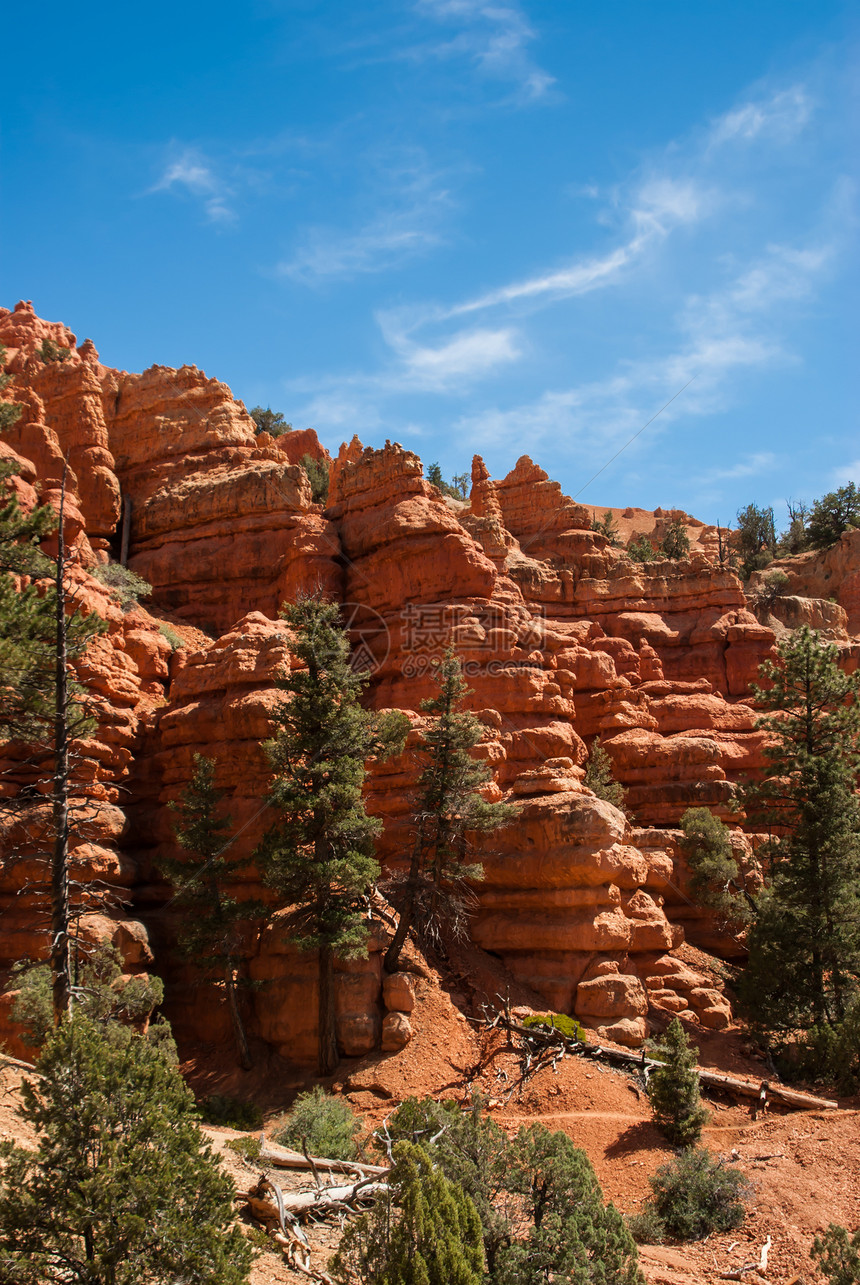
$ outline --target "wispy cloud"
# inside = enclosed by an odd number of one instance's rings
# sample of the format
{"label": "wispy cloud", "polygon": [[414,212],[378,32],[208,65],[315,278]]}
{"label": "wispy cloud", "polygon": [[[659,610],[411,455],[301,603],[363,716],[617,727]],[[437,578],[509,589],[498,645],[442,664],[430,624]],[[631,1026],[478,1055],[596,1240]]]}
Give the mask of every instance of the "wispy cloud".
{"label": "wispy cloud", "polygon": [[234,192],[232,187],[218,175],[212,163],[199,151],[193,148],[185,148],[167,162],[159,179],[148,191],[154,193],[179,189],[200,200],[210,221],[222,224],[233,222],[236,216],[230,202]]}
{"label": "wispy cloud", "polygon": [[537,36],[518,4],[501,0],[417,0],[416,7],[419,14],[456,30],[449,39],[411,47],[405,55],[414,58],[465,58],[484,77],[513,83],[521,99],[532,101],[543,99],[555,83],[555,78],[535,63],[528,50]]}
{"label": "wispy cloud", "polygon": [[277,274],[307,284],[388,270],[438,245],[443,240],[442,222],[454,203],[443,173],[432,170],[422,152],[414,151],[404,157],[376,156],[368,161],[367,167],[377,181],[373,199],[382,207],[356,231],[349,232],[326,226],[309,227],[291,258],[277,265]]}
{"label": "wispy cloud", "polygon": [[790,142],[809,120],[813,109],[813,102],[804,86],[798,85],[787,89],[776,91],[765,97],[747,102],[717,118],[710,129],[709,142],[712,147],[731,142],[747,142],[761,138],[781,143]]}

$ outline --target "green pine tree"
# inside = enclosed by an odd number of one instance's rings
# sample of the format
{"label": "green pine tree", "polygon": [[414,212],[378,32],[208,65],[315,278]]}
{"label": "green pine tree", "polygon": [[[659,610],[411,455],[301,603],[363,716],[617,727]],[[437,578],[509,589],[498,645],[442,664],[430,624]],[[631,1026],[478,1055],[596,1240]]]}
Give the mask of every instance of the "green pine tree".
{"label": "green pine tree", "polygon": [[388,1178],[389,1189],[370,1212],[351,1222],[329,1267],[336,1281],[349,1285],[357,1281],[364,1285],[480,1285],[484,1279],[480,1224],[474,1204],[458,1185],[447,1179],[422,1146],[403,1141],[394,1147],[394,1164]]}
{"label": "green pine tree", "polygon": [[276,732],[267,749],[274,772],[270,798],[279,818],[266,834],[256,854],[265,881],[291,910],[286,922],[290,938],[300,949],[318,952],[318,1061],[320,1075],[330,1075],[337,1063],[334,997],[334,957],[351,958],[365,954],[368,933],[367,896],[380,874],[373,847],[382,822],[367,815],[362,799],[366,760],[396,736],[403,717],[384,724],[361,707],[360,696],[366,679],[349,666],[349,643],[339,624],[339,607],[319,598],[306,598],[282,612],[295,634],[293,651],[297,664],[277,685],[287,696],[272,713]]}
{"label": "green pine tree", "polygon": [[609,754],[601,745],[599,735],[593,742],[585,772],[584,783],[599,798],[610,803],[621,811],[625,811],[624,801],[625,795],[624,789],[614,776],[612,760]]}
{"label": "green pine tree", "polygon": [[635,1243],[615,1205],[604,1206],[602,1191],[588,1157],[564,1132],[551,1132],[539,1124],[521,1129],[511,1145],[508,1159],[511,1188],[522,1197],[525,1216],[531,1225],[526,1237],[513,1237],[500,1255],[493,1285],[542,1285],[548,1281],[578,1285],[644,1285]]}
{"label": "green pine tree", "polygon": [[733,851],[728,827],[706,808],[689,808],[681,818],[681,827],[684,833],[680,843],[690,874],[690,890],[698,904],[712,909],[730,926],[740,928],[748,923],[757,910],[756,902],[750,893]]}
{"label": "green pine tree", "polygon": [[466,917],[465,881],[483,878],[481,864],[468,861],[469,835],[494,831],[514,818],[515,808],[508,804],[487,802],[479,791],[493,776],[487,764],[474,758],[471,752],[485,734],[483,724],[472,714],[459,709],[463,701],[471,693],[462,676],[461,664],[452,648],[447,650],[435,674],[439,695],[421,702],[421,709],[434,719],[422,738],[425,765],[419,777],[415,817],[415,831],[409,869],[393,896],[399,913],[398,926],[384,960],[386,971],[396,971],[404,942],[411,926],[420,920],[424,937],[437,938],[444,923],[458,936],[464,933]]}
{"label": "green pine tree", "polygon": [[50,1038],[38,1062],[39,1077],[24,1085],[22,1115],[36,1132],[34,1151],[3,1142],[0,1181],[0,1281],[8,1285],[161,1285],[240,1285],[248,1279],[253,1253],[243,1233],[233,1224],[233,1184],[215,1162],[197,1123],[193,1097],[176,1070],[151,1041],[116,1023],[101,1024],[78,1012],[73,1020],[65,1019]]}
{"label": "green pine tree", "polygon": [[770,733],[765,779],[745,792],[745,806],[753,824],[768,826],[773,836],[760,850],[769,882],[749,934],[749,963],[742,982],[742,1000],[752,1020],[777,1036],[811,1028],[838,1028],[860,986],[860,810],[855,790],[860,752],[860,681],[839,669],[838,651],[806,626],[788,636],[780,645],[776,660],[761,667],[765,685],[754,689],[757,700],[769,711],[756,724]]}
{"label": "green pine tree", "polygon": [[690,541],[685,526],[679,519],[675,519],[670,525],[660,545],[660,550],[664,557],[674,560],[686,559],[690,552]]}
{"label": "green pine tree", "polygon": [[821,1238],[816,1236],[810,1256],[818,1261],[819,1270],[827,1279],[830,1285],[860,1285],[860,1227],[856,1230],[852,1236],[844,1227],[831,1223]]}
{"label": "green pine tree", "polygon": [[250,899],[237,900],[228,890],[244,862],[231,861],[226,855],[230,845],[231,818],[221,812],[224,794],[215,784],[215,761],[196,753],[193,778],[177,802],[170,805],[176,817],[175,832],[178,844],[190,855],[184,860],[163,860],[160,868],[175,887],[182,914],[178,937],[182,951],[202,976],[217,977],[223,985],[240,1061],[246,1071],[253,1065],[237,992],[242,980],[243,940],[249,930],[266,916],[267,910],[261,902]]}
{"label": "green pine tree", "polygon": [[655,1123],[674,1146],[690,1147],[698,1141],[710,1113],[701,1106],[699,1077],[696,1069],[698,1049],[691,1046],[679,1020],[676,1016],[671,1021],[663,1038],[655,1045],[654,1056],[663,1062],[662,1066],[653,1070],[649,1078],[647,1091]]}

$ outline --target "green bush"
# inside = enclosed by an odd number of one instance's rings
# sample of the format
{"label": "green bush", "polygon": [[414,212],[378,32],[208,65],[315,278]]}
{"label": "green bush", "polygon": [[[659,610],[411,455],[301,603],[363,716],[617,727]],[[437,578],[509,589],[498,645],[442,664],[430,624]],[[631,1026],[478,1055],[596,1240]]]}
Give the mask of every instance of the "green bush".
{"label": "green bush", "polygon": [[304,454],[299,463],[304,469],[311,485],[313,503],[324,503],[328,499],[329,484],[329,466],[324,459],[314,459],[310,454]]}
{"label": "green bush", "polygon": [[231,1139],[226,1142],[226,1147],[236,1153],[244,1160],[250,1163],[259,1160],[262,1148],[260,1138],[249,1136]]}
{"label": "green bush", "polygon": [[260,406],[254,406],[249,413],[255,424],[257,434],[265,432],[274,437],[280,436],[292,431],[292,425],[286,421],[282,413],[273,411],[270,407],[264,409]]}
{"label": "green bush", "polygon": [[696,1147],[682,1152],[670,1162],[660,1167],[649,1180],[653,1195],[637,1219],[631,1219],[629,1224],[637,1239],[658,1235],[681,1241],[698,1240],[713,1232],[726,1232],[740,1226],[745,1215],[746,1202],[751,1194],[751,1185],[739,1169],[728,1165],[704,1148]]}
{"label": "green bush", "polygon": [[354,1136],[362,1129],[362,1120],[354,1114],[347,1102],[329,1095],[318,1085],[310,1091],[299,1095],[283,1126],[274,1136],[274,1140],[281,1145],[300,1151],[306,1150],[309,1154],[325,1158],[348,1160],[355,1158],[358,1150]]}
{"label": "green bush", "polygon": [[752,503],[737,512],[737,528],[732,534],[732,542],[740,558],[739,573],[744,580],[748,580],[753,571],[763,569],[772,561],[776,551],[777,542],[772,507],[760,508]]}
{"label": "green bush", "polygon": [[198,1110],[202,1121],[212,1126],[232,1128],[238,1131],[252,1132],[261,1128],[263,1121],[261,1109],[253,1102],[225,1095],[210,1095],[198,1101]]}
{"label": "green bush", "polygon": [[814,1259],[818,1259],[819,1269],[832,1285],[860,1285],[860,1228],[851,1236],[844,1227],[831,1223],[822,1238],[816,1237],[810,1255]]}
{"label": "green bush", "polygon": [[60,345],[46,336],[40,348],[36,350],[36,354],[44,363],[48,364],[56,362],[64,362],[71,354],[69,349]]}
{"label": "green bush", "polygon": [[781,1070],[792,1078],[816,1081],[834,1086],[838,1092],[850,1095],[860,1091],[860,992],[850,1001],[842,1020],[830,1025],[823,1023],[810,1027],[793,1047],[791,1065],[786,1065],[782,1059],[778,1059]]}
{"label": "green bush", "polygon": [[553,1029],[569,1039],[585,1043],[586,1039],[583,1029],[579,1022],[566,1014],[552,1013],[545,1014],[533,1014],[526,1016],[523,1020],[523,1025],[527,1027],[539,1027]]}
{"label": "green bush", "polygon": [[631,541],[627,547],[627,554],[633,560],[642,563],[650,562],[657,557],[653,544],[643,535],[637,537]]}
{"label": "green bush", "polygon": [[608,802],[620,810],[625,812],[624,801],[625,793],[623,787],[614,777],[612,760],[608,752],[602,747],[599,736],[594,739],[586,768],[583,784],[593,791],[598,798]]}
{"label": "green bush", "polygon": [[169,625],[162,622],[159,626],[159,631],[170,645],[173,651],[184,649],[188,646],[183,637]]}
{"label": "green bush", "polygon": [[607,538],[612,546],[616,546],[620,545],[620,541],[618,529],[613,515],[611,510],[606,510],[602,519],[593,518],[592,523],[592,530],[602,535]]}
{"label": "green bush", "polygon": [[686,559],[689,555],[690,549],[690,541],[683,523],[679,520],[674,520],[668,529],[661,543],[660,550],[664,557],[674,560]]}
{"label": "green bush", "polygon": [[707,808],[689,808],[680,819],[684,834],[680,844],[690,872],[690,890],[698,904],[716,911],[729,924],[740,927],[750,922],[752,906],[745,892],[745,880],[734,854],[728,827]]}
{"label": "green bush", "polygon": [[140,598],[149,596],[152,592],[152,586],[145,579],[121,564],[113,561],[93,568],[91,572],[92,576],[110,589],[112,597],[118,600],[124,612],[128,612],[136,606]]}
{"label": "green bush", "polygon": [[651,1071],[647,1090],[655,1123],[673,1145],[687,1147],[697,1142],[709,1114],[701,1105],[699,1077],[696,1068],[698,1050],[690,1044],[679,1020],[674,1017],[662,1039],[654,1048],[654,1056],[664,1064]]}
{"label": "green bush", "polygon": [[789,576],[779,568],[768,573],[763,577],[761,585],[755,592],[754,601],[757,608],[770,611],[778,599],[783,596],[789,583]]}

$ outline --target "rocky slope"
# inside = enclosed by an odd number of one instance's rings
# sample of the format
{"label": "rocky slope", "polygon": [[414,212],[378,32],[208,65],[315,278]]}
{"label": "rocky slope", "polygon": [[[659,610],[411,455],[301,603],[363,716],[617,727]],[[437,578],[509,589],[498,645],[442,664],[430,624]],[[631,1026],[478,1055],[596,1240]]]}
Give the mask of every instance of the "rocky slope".
{"label": "rocky slope", "polygon": [[[479,752],[493,768],[492,796],[520,803],[518,820],[480,847],[486,878],[477,887],[473,937],[534,1000],[573,1013],[607,1037],[635,1046],[648,1034],[650,1013],[679,1012],[703,1028],[724,1029],[732,1014],[720,987],[672,954],[684,939],[731,956],[740,947],[689,901],[676,825],[687,806],[704,805],[728,819],[732,784],[761,765],[762,743],[747,691],[784,622],[756,618],[735,575],[718,565],[714,532],[682,514],[616,513],[627,534],[655,533],[679,516],[694,539],[690,559],[636,564],[591,528],[593,509],[571,502],[528,456],[496,482],[476,456],[469,502],[446,499],[425,479],[419,457],[395,443],[371,450],[354,438],[333,461],[326,509],[313,503],[301,455],[326,455],[311,431],[274,439],[261,434],[227,387],[191,366],[129,374],[102,366],[94,346],[21,304],[0,312],[0,337],[14,381],[7,394],[25,408],[0,450],[17,461],[21,499],[57,499],[64,457],[70,468],[66,523],[88,609],[107,617],[110,626],[81,666],[81,676],[99,698],[98,731],[84,749],[77,784],[79,802],[90,810],[74,851],[82,883],[107,880],[123,888],[126,906],[89,916],[90,931],[116,941],[133,971],[155,967],[167,979],[170,1013],[181,1039],[220,1041],[230,1029],[219,994],[195,983],[172,947],[182,900],[170,905],[157,860],[174,852],[169,804],[190,779],[195,752],[214,757],[237,831],[235,891],[254,894],[253,872],[241,867],[267,825],[265,740],[278,675],[295,662],[277,608],[300,591],[322,591],[340,600],[373,706],[404,710],[418,729],[435,659],[452,643],[460,653],[485,733]],[[275,925],[246,948],[255,989],[249,999],[252,1034],[295,1062],[312,1061],[314,1048],[313,961],[286,946]],[[408,988],[381,984],[385,924],[377,922],[367,960],[343,966],[338,980],[341,1046],[348,1057],[409,1041]],[[401,758],[372,769],[367,803],[385,822],[379,857],[391,868],[409,851],[409,793],[418,772],[415,732]],[[30,871],[16,864],[0,873],[0,966],[47,947]],[[154,586],[146,605],[124,614],[89,572],[110,557],[124,560]],[[583,786],[584,764],[598,734],[625,789],[632,821]],[[859,657],[850,587],[844,611],[795,595],[796,612],[829,623],[850,664]],[[10,749],[3,763],[3,794],[24,798],[33,781]],[[832,572],[845,585],[859,575],[858,546],[845,541]],[[68,352],[64,360],[45,363],[36,351],[46,338]],[[797,581],[798,594],[820,586],[812,575]]]}

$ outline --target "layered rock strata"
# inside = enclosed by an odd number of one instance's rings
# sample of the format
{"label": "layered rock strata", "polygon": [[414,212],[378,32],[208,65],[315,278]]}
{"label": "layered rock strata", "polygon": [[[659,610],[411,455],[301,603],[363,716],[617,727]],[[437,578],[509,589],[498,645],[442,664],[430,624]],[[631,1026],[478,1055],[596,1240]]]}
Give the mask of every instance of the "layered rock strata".
{"label": "layered rock strata", "polygon": [[[687,560],[635,563],[591,526],[595,510],[573,502],[526,456],[499,482],[476,456],[469,502],[445,498],[425,479],[419,457],[395,443],[373,451],[354,438],[332,462],[328,506],[314,505],[301,457],[327,458],[310,429],[275,439],[260,433],[227,387],[191,366],[130,374],[101,366],[94,346],[22,305],[0,315],[0,334],[23,415],[7,438],[23,503],[55,498],[67,462],[67,532],[78,553],[78,578],[110,628],[81,665],[81,676],[101,700],[100,722],[80,785],[80,799],[102,799],[105,813],[75,857],[88,878],[111,870],[132,903],[132,912],[100,926],[101,934],[121,937],[130,968],[158,967],[166,977],[171,1017],[184,1040],[229,1039],[229,1020],[216,988],[202,987],[173,949],[182,910],[159,876],[159,860],[175,853],[170,807],[190,778],[196,752],[214,758],[236,832],[233,895],[261,893],[250,857],[268,822],[266,739],[279,676],[295,662],[278,607],[300,592],[320,590],[339,599],[372,706],[405,710],[414,729],[400,758],[370,766],[367,805],[385,821],[378,854],[387,868],[402,866],[412,842],[411,801],[421,763],[422,701],[434,693],[433,666],[448,645],[458,649],[485,734],[476,751],[493,769],[487,796],[519,804],[515,822],[477,845],[486,878],[475,886],[474,938],[557,1011],[571,1012],[608,1036],[635,1045],[648,1033],[648,1011],[678,1012],[718,1030],[732,1017],[721,994],[672,954],[683,938],[729,955],[743,947],[691,903],[676,827],[688,806],[704,806],[730,820],[733,785],[761,767],[763,746],[748,688],[788,618],[826,621],[848,657],[856,657],[850,585],[842,609],[795,595],[782,620],[752,611],[737,577],[715,561],[714,532],[681,513],[618,513],[625,537],[659,534],[678,518],[694,539]],[[260,938],[246,941],[246,972],[257,985],[245,999],[250,1032],[299,1062],[314,1060],[314,960],[291,949],[275,920]],[[383,926],[374,919],[367,959],[338,968],[338,1036],[345,1055],[400,1047],[410,1036],[409,980],[382,979]],[[0,905],[7,929],[3,962],[46,947],[41,929],[27,937],[29,905],[8,864],[0,878]],[[125,615],[85,569],[121,556],[154,587],[147,606]],[[584,766],[596,736],[609,753],[637,826],[584,787]],[[15,798],[28,784],[11,750],[4,763],[4,795]],[[67,352],[63,361],[44,361],[37,353],[46,338]],[[848,539],[831,572],[850,581]]]}

